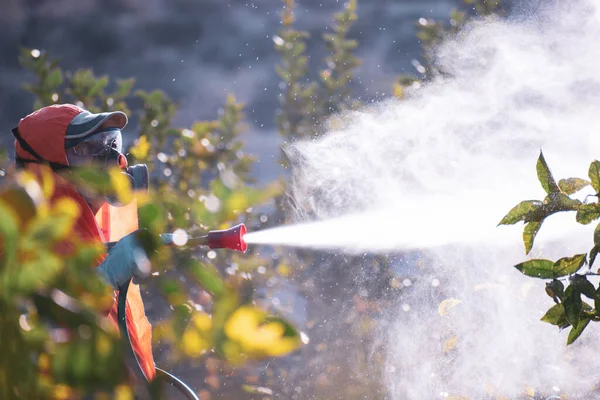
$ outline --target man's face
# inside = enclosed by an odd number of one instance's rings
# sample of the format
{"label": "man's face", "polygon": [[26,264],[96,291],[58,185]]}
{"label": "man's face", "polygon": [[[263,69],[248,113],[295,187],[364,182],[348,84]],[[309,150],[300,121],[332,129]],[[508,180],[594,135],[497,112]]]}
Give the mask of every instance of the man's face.
{"label": "man's face", "polygon": [[[95,133],[84,140],[71,147],[66,149],[67,160],[70,166],[92,166],[96,165],[103,167],[112,155],[116,153],[121,153],[122,149],[122,140],[121,131],[116,128],[108,128]],[[116,162],[114,166],[119,166]]]}
{"label": "man's face", "polygon": [[[123,161],[126,165],[126,158],[121,154],[122,148],[122,140],[121,131],[116,128],[103,128],[97,132],[73,146],[66,149],[67,160],[70,166],[77,167],[92,167],[96,168],[117,167],[122,167]],[[79,188],[80,192],[87,202],[95,214],[105,202],[105,198],[103,193],[92,192]]]}

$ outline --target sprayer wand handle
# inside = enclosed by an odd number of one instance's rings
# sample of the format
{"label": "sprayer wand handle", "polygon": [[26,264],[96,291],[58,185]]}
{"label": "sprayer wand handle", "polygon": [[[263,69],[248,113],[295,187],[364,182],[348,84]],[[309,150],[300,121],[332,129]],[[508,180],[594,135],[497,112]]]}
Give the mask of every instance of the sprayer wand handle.
{"label": "sprayer wand handle", "polygon": [[[199,237],[189,238],[185,246],[204,246],[208,245],[208,236],[203,236]],[[173,237],[173,233],[164,233],[159,235],[163,245],[169,246],[174,245]],[[117,242],[105,242],[105,246],[108,252],[115,246]]]}
{"label": "sprayer wand handle", "polygon": [[[187,241],[186,241],[180,245],[188,247],[201,246],[207,246],[212,249],[228,249],[244,253],[247,248],[247,244],[244,239],[247,231],[245,225],[242,223],[228,229],[210,231],[207,235],[198,237],[188,237]],[[164,233],[159,236],[164,246],[165,245],[178,245],[175,240],[173,233]],[[104,243],[108,252],[117,242]]]}

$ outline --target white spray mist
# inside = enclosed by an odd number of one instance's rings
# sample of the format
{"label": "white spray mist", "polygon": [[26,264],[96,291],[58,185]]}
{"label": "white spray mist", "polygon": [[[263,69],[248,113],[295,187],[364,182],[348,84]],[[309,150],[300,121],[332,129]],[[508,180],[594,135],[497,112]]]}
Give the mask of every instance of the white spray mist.
{"label": "white spray mist", "polygon": [[[553,303],[543,292],[543,282],[523,276],[511,266],[525,259],[519,227],[495,227],[507,211],[519,201],[545,197],[535,175],[535,163],[541,148],[556,178],[585,177],[590,160],[600,157],[600,2],[578,0],[555,3],[530,15],[504,20],[482,20],[468,26],[459,37],[446,42],[437,52],[437,64],[452,77],[435,80],[404,102],[389,101],[366,110],[343,116],[344,127],[332,130],[318,140],[298,143],[287,149],[294,166],[293,197],[301,224],[247,235],[247,242],[365,251],[386,251],[425,247],[430,260],[404,296],[405,307],[397,312],[392,329],[381,333],[388,347],[387,378],[393,399],[432,399],[458,395],[480,400],[491,394],[515,397],[530,387],[548,393],[588,399],[600,375],[598,328],[592,323],[576,344],[565,347],[566,333],[538,320]],[[576,225],[573,214],[553,217],[543,226],[532,254],[537,257],[554,258],[588,251],[592,247],[590,230]],[[440,315],[439,303],[448,296],[461,302]]]}

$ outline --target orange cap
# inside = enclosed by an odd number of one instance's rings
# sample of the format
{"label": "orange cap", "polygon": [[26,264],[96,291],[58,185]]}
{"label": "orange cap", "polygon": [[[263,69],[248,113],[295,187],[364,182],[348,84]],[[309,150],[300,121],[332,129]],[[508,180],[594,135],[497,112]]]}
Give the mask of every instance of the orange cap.
{"label": "orange cap", "polygon": [[[122,129],[127,123],[127,116],[120,111],[95,114],[71,104],[58,104],[41,108],[21,119],[17,128],[21,137],[43,160],[53,163],[68,165],[65,149],[65,139],[80,138],[91,135],[100,127],[109,121],[112,126]],[[35,156],[23,148],[17,139],[15,145],[16,156],[26,160],[39,161]]]}

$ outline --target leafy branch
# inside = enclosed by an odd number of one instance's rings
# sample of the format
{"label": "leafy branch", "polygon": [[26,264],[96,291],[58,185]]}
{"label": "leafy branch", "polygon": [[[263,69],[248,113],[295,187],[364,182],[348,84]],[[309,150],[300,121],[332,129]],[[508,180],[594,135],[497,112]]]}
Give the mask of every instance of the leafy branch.
{"label": "leafy branch", "polygon": [[[556,261],[541,259],[532,259],[518,264],[514,267],[526,276],[552,280],[546,284],[546,293],[557,303],[548,310],[541,320],[557,326],[561,329],[571,327],[566,344],[572,344],[583,332],[590,321],[600,321],[600,288],[595,288],[593,284],[588,280],[588,276],[597,275],[592,272],[591,268],[600,250],[600,223],[594,231],[594,245],[590,252],[561,258]],[[558,212],[576,212],[576,222],[586,226],[600,218],[600,204],[597,197],[600,192],[600,161],[595,160],[590,165],[588,172],[588,180],[580,178],[568,178],[556,182],[541,151],[536,166],[538,180],[547,195],[543,201],[535,200],[522,201],[510,210],[506,216],[500,221],[499,225],[513,225],[519,222],[524,222],[523,238],[526,254],[530,253],[537,235],[545,219]],[[594,202],[587,203],[570,197],[590,185],[596,194],[585,198],[596,198]],[[582,300],[583,295],[594,302],[594,307]],[[566,289],[563,281],[567,283]]]}

